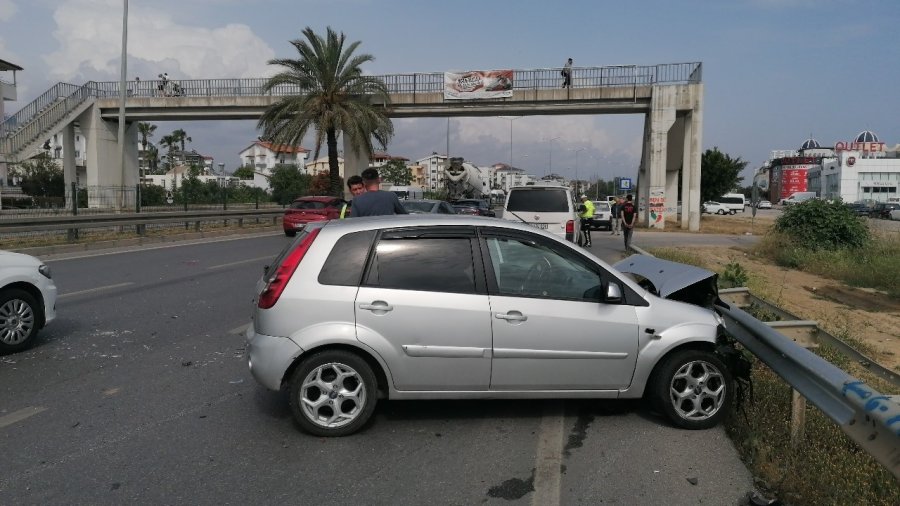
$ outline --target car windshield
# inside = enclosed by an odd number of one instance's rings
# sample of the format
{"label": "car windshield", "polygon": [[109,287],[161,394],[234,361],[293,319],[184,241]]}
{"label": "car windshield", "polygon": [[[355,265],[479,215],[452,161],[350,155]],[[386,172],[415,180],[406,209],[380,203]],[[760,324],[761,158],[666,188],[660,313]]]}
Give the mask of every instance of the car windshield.
{"label": "car windshield", "polygon": [[425,213],[431,213],[435,204],[427,202],[405,201],[400,202],[407,211],[412,214]]}
{"label": "car windshield", "polygon": [[296,201],[291,204],[291,209],[324,209],[327,205],[323,202],[319,201]]}
{"label": "car windshield", "polygon": [[513,190],[510,194],[507,206],[507,210],[513,212],[523,211],[532,212],[569,212],[569,204],[566,190],[562,188],[541,188],[539,189],[529,189]]}
{"label": "car windshield", "polygon": [[610,206],[608,202],[600,202],[594,201],[595,207],[595,212],[608,212],[611,210]]}

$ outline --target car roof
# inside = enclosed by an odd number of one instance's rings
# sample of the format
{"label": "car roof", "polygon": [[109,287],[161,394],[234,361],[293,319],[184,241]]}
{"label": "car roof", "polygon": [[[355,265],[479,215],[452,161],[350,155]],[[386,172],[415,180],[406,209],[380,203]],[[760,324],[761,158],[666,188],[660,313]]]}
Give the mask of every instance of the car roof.
{"label": "car roof", "polygon": [[300,197],[295,199],[294,202],[301,201],[312,201],[327,202],[333,200],[339,199],[339,197],[327,196],[306,196]]}
{"label": "car roof", "polygon": [[405,203],[409,202],[436,204],[442,202],[441,200],[433,199],[405,199],[400,201],[402,202],[400,203]]}
{"label": "car roof", "polygon": [[408,215],[393,215],[362,217],[340,220],[332,220],[325,222],[319,222],[322,228],[342,233],[409,226],[467,226],[490,227],[526,231],[550,238],[557,241],[564,241],[557,236],[524,223],[502,219],[488,217],[448,214],[410,214]]}

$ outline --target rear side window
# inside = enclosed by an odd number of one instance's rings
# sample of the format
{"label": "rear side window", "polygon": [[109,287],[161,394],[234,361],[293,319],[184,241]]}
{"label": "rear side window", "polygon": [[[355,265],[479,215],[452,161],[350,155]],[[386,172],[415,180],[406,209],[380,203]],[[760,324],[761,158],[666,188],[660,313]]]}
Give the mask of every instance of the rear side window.
{"label": "rear side window", "polygon": [[406,237],[404,238],[382,238],[375,250],[375,257],[366,280],[366,285],[386,288],[438,292],[467,293],[476,293],[475,270],[471,239],[466,237],[430,237],[420,238]]}
{"label": "rear side window", "polygon": [[346,234],[337,241],[325,262],[318,278],[319,283],[324,285],[355,286],[359,285],[371,245],[377,231],[371,230]]}
{"label": "rear side window", "polygon": [[569,212],[569,201],[566,190],[561,188],[543,188],[541,189],[531,189],[515,190],[511,191],[507,205],[507,210],[514,212],[520,211],[531,212]]}
{"label": "rear side window", "polygon": [[324,202],[316,201],[296,201],[291,204],[291,209],[324,209],[326,206]]}

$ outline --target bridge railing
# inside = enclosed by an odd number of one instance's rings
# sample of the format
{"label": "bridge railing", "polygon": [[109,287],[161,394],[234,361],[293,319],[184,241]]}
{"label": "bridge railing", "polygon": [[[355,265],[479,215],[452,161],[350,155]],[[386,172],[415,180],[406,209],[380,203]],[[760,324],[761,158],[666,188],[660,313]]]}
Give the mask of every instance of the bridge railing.
{"label": "bridge railing", "polygon": [[[147,97],[229,97],[252,96],[284,96],[298,94],[302,91],[296,86],[281,85],[268,92],[262,92],[267,78],[237,78],[229,79],[170,80],[132,81],[127,83],[128,96]],[[623,65],[600,67],[573,67],[572,88],[578,88],[680,84],[699,83],[702,75],[700,62],[665,64],[647,66]],[[440,72],[423,73],[395,74],[377,76],[384,81],[389,92],[399,94],[438,93],[444,91],[444,74]],[[551,89],[560,88],[562,81],[559,68],[544,68],[540,69],[513,70],[513,90]],[[103,82],[96,85],[109,96],[118,96],[119,82]]]}
{"label": "bridge railing", "polygon": [[[112,98],[120,95],[120,82],[91,82],[79,86],[60,82],[0,124],[0,152],[9,154],[17,152],[52,128],[69,113],[89,98]],[[573,67],[571,87],[577,88],[635,86],[700,83],[702,75],[702,62],[647,65],[621,65],[601,67]],[[283,85],[263,93],[266,78],[237,78],[229,79],[171,80],[130,81],[126,83],[128,97],[229,97],[252,96],[285,96],[298,94],[302,91],[295,86]],[[440,72],[427,73],[395,74],[378,76],[384,81],[390,93],[401,94],[438,93],[444,90],[444,74]],[[553,89],[562,86],[561,68],[543,68],[541,69],[513,70],[513,90]]]}

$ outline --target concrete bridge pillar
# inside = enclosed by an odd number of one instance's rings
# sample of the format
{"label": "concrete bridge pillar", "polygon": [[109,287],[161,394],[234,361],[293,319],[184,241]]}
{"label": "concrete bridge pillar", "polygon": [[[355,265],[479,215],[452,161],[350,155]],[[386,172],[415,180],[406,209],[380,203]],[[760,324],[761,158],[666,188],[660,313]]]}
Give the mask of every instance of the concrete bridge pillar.
{"label": "concrete bridge pillar", "polygon": [[134,122],[125,125],[125,163],[124,178],[119,154],[117,125],[115,121],[106,121],[101,116],[99,107],[93,105],[77,118],[86,142],[85,164],[86,168],[86,186],[95,187],[88,190],[89,198],[88,206],[92,208],[99,207],[113,207],[134,208],[135,189],[138,179],[138,128]]}
{"label": "concrete bridge pillar", "polygon": [[700,231],[700,192],[702,145],[702,104],[703,84],[695,84],[691,91],[696,94],[692,99],[693,109],[686,114],[685,121],[685,131],[683,160],[682,191],[683,214],[681,219],[682,227],[692,231]]}
{"label": "concrete bridge pillar", "polygon": [[645,155],[642,162],[642,176],[639,181],[639,203],[643,203],[643,209],[640,213],[640,218],[648,227],[664,228],[665,220],[668,150],[669,133],[676,120],[676,107],[677,91],[672,87],[654,86],[651,101],[651,109],[645,120]]}
{"label": "concrete bridge pillar", "polygon": [[63,172],[65,185],[66,203],[66,209],[72,209],[72,199],[77,199],[77,195],[71,195],[72,182],[76,182],[76,168],[75,143],[74,124],[71,121],[62,128],[63,158]]}
{"label": "concrete bridge pillar", "polygon": [[342,136],[343,149],[344,169],[343,177],[344,183],[343,189],[346,200],[352,198],[346,186],[346,182],[349,177],[356,175],[361,175],[362,171],[369,167],[369,156],[362,150],[357,151],[354,146],[349,143],[346,136]]}

